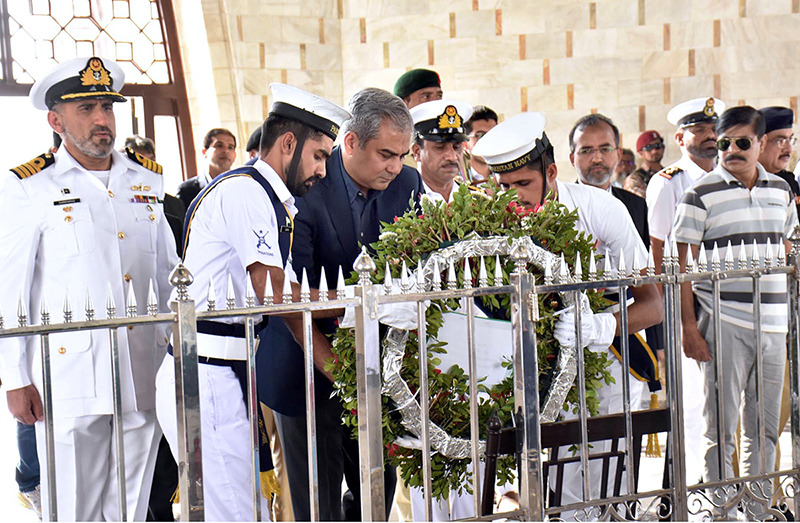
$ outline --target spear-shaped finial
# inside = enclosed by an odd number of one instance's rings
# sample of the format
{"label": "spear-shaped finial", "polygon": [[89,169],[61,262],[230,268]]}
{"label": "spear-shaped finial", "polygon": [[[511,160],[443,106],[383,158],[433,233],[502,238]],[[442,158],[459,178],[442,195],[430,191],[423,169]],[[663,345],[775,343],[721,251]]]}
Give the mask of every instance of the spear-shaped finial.
{"label": "spear-shaped finial", "polygon": [[268,306],[274,304],[274,290],[273,285],[271,279],[271,275],[270,271],[267,271],[266,276],[264,292],[264,298],[263,303]]}
{"label": "spear-shaped finial", "polygon": [[646,271],[646,275],[649,277],[655,276],[655,267],[653,249],[651,245],[648,251],[648,255]]}
{"label": "spear-shaped finial", "polygon": [[447,290],[457,290],[457,282],[455,269],[455,265],[453,259],[451,258],[448,263],[447,286]]}
{"label": "spear-shaped finial", "polygon": [[250,273],[248,270],[246,278],[245,304],[247,308],[255,307],[256,302],[255,298],[255,294]]}
{"label": "spear-shaped finial", "polygon": [[705,247],[703,243],[701,243],[699,249],[698,260],[698,264],[700,272],[708,272],[708,263],[706,251]]}
{"label": "spear-shaped finial", "polygon": [[87,286],[87,290],[85,300],[85,317],[87,321],[92,321],[95,317],[95,313],[94,309],[93,302],[89,288]]}
{"label": "spear-shaped finial", "polygon": [[676,239],[673,234],[670,239],[670,249],[671,253],[670,262],[673,266],[677,267],[679,263],[679,253]]}
{"label": "spear-shaped finial", "polygon": [[[209,282],[207,294],[207,311],[216,311],[216,297],[213,279],[210,279]],[[269,277],[269,271],[267,271],[267,277]]]}
{"label": "spear-shaped finial", "polygon": [[416,292],[425,292],[427,287],[422,263],[421,258],[418,258],[415,272],[416,278]]}
{"label": "spear-shaped finial", "polygon": [[621,278],[629,275],[627,268],[625,263],[624,254],[625,253],[621,252],[619,254],[619,263],[617,273],[619,278]]}
{"label": "spear-shaped finial", "polygon": [[593,281],[597,279],[597,270],[595,254],[594,250],[590,251],[589,266],[589,280]]}
{"label": "spear-shaped finial", "polygon": [[310,296],[310,287],[307,274],[305,266],[302,271],[301,281],[301,285],[300,298],[301,303],[308,303],[311,301]]}
{"label": "spear-shaped finial", "polygon": [[638,255],[635,251],[633,254],[633,258],[632,271],[633,276],[639,276],[641,272],[641,263]]}
{"label": "spear-shaped finial", "polygon": [[23,327],[27,326],[28,321],[27,308],[22,295],[20,295],[18,302],[17,315],[18,323],[19,327]]}
{"label": "spear-shaped finial", "polygon": [[549,261],[545,261],[544,274],[544,285],[548,285],[552,284],[554,280],[553,273],[552,265]]}
{"label": "spear-shaped finial", "polygon": [[393,285],[391,269],[388,259],[385,264],[384,281],[384,290],[386,295],[391,295],[393,290]]}
{"label": "spear-shaped finial", "polygon": [[433,291],[437,291],[441,290],[442,286],[441,274],[439,265],[438,258],[434,258],[433,275]]}
{"label": "spear-shaped finial", "polygon": [[116,317],[116,310],[115,301],[113,295],[113,290],[111,285],[109,281],[108,285],[108,289],[106,302],[106,306],[107,318],[111,319]]}
{"label": "spear-shaped finial", "polygon": [[738,257],[738,265],[737,269],[742,270],[747,269],[747,261],[746,246],[744,241],[742,238],[741,242]]}
{"label": "spear-shaped finial", "polygon": [[780,239],[777,244],[777,248],[778,252],[777,256],[778,262],[781,266],[786,265],[787,260],[786,257],[786,248],[784,240]]}
{"label": "spear-shaped finial", "polygon": [[569,270],[562,252],[559,259],[559,266],[558,283],[565,283],[570,281]]}
{"label": "spear-shaped finial", "polygon": [[64,323],[71,323],[73,320],[73,313],[70,300],[68,288],[65,292],[64,302],[63,303],[63,307]]}
{"label": "spear-shaped finial", "polygon": [[750,269],[755,269],[760,268],[761,263],[760,258],[758,246],[756,240],[753,240],[752,255],[750,265]]}
{"label": "spear-shaped finial", "polygon": [[336,291],[337,299],[342,300],[346,298],[345,283],[342,266],[339,266],[338,270]]}
{"label": "spear-shaped finial", "polygon": [[463,288],[467,289],[471,289],[473,287],[472,280],[472,274],[468,256],[464,260],[464,269],[463,284]]}
{"label": "spear-shaped finial", "polygon": [[400,281],[401,279],[400,286],[401,294],[406,294],[411,290],[411,286],[409,280],[407,264],[406,260],[404,259],[401,265],[401,276]]}
{"label": "spear-shaped finial", "polygon": [[323,302],[329,301],[329,297],[328,295],[329,289],[327,281],[326,272],[325,268],[323,267],[321,268],[320,281],[318,291],[318,301]]}
{"label": "spear-shaped finial", "polygon": [[574,269],[574,277],[575,281],[579,282],[583,280],[582,267],[581,263],[580,252],[576,252],[576,257]]}
{"label": "spear-shaped finial", "polygon": [[767,237],[765,250],[764,263],[766,269],[771,268],[773,263],[773,256],[771,238]]}
{"label": "spear-shaped finial", "polygon": [[293,303],[293,296],[290,276],[287,270],[284,270],[284,277],[282,293],[282,303],[284,304]]}
{"label": "spear-shaped finial", "polygon": [[226,305],[227,309],[234,309],[236,305],[235,300],[235,291],[233,286],[232,275],[228,272],[227,278],[226,301]]}
{"label": "spear-shaped finial", "polygon": [[698,264],[694,258],[692,246],[687,246],[687,262],[686,264],[687,272],[695,274],[699,272]]}
{"label": "spear-shaped finial", "polygon": [[147,301],[147,311],[149,315],[153,316],[157,315],[158,311],[158,301],[157,296],[154,289],[154,282],[152,277],[149,282]]}
{"label": "spear-shaped finial", "polygon": [[731,241],[729,240],[726,247],[725,262],[725,271],[729,271],[734,269],[734,261],[733,252],[732,248]]}
{"label": "spear-shaped finial", "polygon": [[42,295],[42,300],[40,308],[40,319],[42,325],[50,325],[50,317],[49,308],[47,304],[46,297]]}
{"label": "spear-shaped finial", "polygon": [[488,277],[484,257],[480,255],[478,282],[478,286],[482,288],[488,286]]}
{"label": "spear-shaped finial", "polygon": [[612,279],[613,277],[611,266],[611,259],[610,252],[606,251],[604,258],[603,279]]}
{"label": "spear-shaped finial", "polygon": [[128,282],[128,291],[126,299],[126,317],[133,317],[137,316],[138,312],[138,306],[136,298],[132,280]]}
{"label": "spear-shaped finial", "polygon": [[711,261],[712,265],[712,271],[716,272],[720,271],[721,265],[720,254],[718,246],[715,240],[712,249],[712,257]]}
{"label": "spear-shaped finial", "polygon": [[493,279],[493,286],[503,286],[503,279],[502,264],[501,266],[499,255],[495,255],[495,263]]}

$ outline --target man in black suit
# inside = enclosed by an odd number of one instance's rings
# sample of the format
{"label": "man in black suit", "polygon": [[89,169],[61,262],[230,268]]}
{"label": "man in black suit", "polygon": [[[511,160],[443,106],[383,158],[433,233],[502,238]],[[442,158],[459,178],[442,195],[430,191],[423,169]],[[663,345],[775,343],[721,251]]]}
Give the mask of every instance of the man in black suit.
{"label": "man in black suit", "polygon": [[[351,98],[349,110],[353,116],[346,124],[342,144],[334,148],[326,166],[327,176],[314,185],[306,196],[298,199],[292,255],[294,271],[299,275],[306,269],[312,287],[318,287],[323,269],[330,287],[334,286],[339,268],[348,276],[361,247],[377,241],[381,222],[390,222],[397,216],[404,214],[423,191],[420,177],[416,170],[403,165],[403,157],[408,154],[413,122],[402,99],[382,90],[368,87]],[[284,449],[295,519],[301,521],[310,519],[308,481],[303,354],[282,321],[272,318],[261,337],[270,341],[268,350],[259,351],[259,384],[261,400],[275,412],[275,419]],[[360,519],[359,473],[357,444],[350,436],[350,429],[341,424],[342,406],[337,397],[331,398],[332,384],[318,369],[315,375],[315,388],[320,514],[320,520]],[[385,473],[388,517],[396,480],[394,469]],[[343,511],[341,487],[343,477],[347,478],[352,509]],[[336,327],[332,320],[317,320],[318,327],[326,334],[332,334]]]}
{"label": "man in black suit", "polygon": [[187,210],[197,194],[212,180],[218,175],[230,170],[236,158],[236,137],[230,130],[222,128],[214,128],[207,133],[204,138],[202,153],[207,166],[206,170],[180,184],[177,191],[177,197],[181,199]]}
{"label": "man in black suit", "polygon": [[[579,183],[590,185],[609,192],[624,204],[646,248],[650,249],[650,240],[647,216],[647,205],[644,199],[635,194],[611,185],[611,179],[621,158],[621,150],[619,146],[619,130],[611,119],[601,114],[589,114],[579,119],[569,133],[570,161],[577,171]],[[647,340],[647,350],[639,354],[645,361],[658,353],[662,347],[663,331],[660,323],[645,330]],[[647,384],[652,394],[661,388],[657,373],[657,367],[653,361],[654,369]],[[638,341],[631,336],[631,358],[637,358],[636,350],[643,351]]]}

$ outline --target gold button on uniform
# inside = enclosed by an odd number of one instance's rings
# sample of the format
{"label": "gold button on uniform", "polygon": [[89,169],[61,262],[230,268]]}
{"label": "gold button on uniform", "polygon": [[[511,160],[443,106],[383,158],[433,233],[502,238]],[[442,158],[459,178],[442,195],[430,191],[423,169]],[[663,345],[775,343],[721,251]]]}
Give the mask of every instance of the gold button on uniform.
{"label": "gold button on uniform", "polygon": [[148,211],[153,211],[153,207],[152,206],[148,204],[146,208],[147,208]]}
{"label": "gold button on uniform", "polygon": [[126,283],[131,281],[132,278],[131,278],[130,274],[125,273],[127,274],[124,275],[124,280]]}
{"label": "gold button on uniform", "polygon": [[155,221],[156,220],[156,216],[153,214],[152,213],[149,217],[149,218],[151,221]]}
{"label": "gold button on uniform", "polygon": [[72,217],[70,215],[66,215],[68,216],[65,216],[65,220],[66,222],[70,222],[72,221]]}
{"label": "gold button on uniform", "polygon": [[62,346],[58,350],[59,354],[65,354],[66,352],[66,348]]}
{"label": "gold button on uniform", "polygon": [[108,190],[109,197],[113,198],[114,196],[114,194],[112,190]]}
{"label": "gold button on uniform", "polygon": [[67,206],[63,207],[63,209],[64,212],[69,212],[73,210],[73,207],[71,206]]}
{"label": "gold button on uniform", "polygon": [[120,239],[124,239],[125,237],[125,233],[121,231],[119,232],[118,233],[118,238]]}

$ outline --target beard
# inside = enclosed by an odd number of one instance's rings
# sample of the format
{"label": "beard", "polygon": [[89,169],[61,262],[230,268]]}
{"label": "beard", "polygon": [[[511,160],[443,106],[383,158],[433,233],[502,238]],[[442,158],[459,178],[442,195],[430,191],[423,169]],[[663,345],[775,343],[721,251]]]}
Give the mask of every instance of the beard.
{"label": "beard", "polygon": [[[90,157],[99,159],[106,158],[110,155],[113,149],[115,138],[115,134],[113,130],[108,127],[102,126],[95,127],[85,139],[80,139],[75,135],[71,131],[66,124],[64,124],[63,133],[65,139],[74,144],[77,149],[82,153]],[[110,139],[102,139],[98,142],[93,141],[93,135],[97,132],[104,132],[109,134]]]}
{"label": "beard", "polygon": [[[711,159],[716,158],[718,152],[715,141],[707,141],[700,144],[695,144],[687,145],[687,151],[693,156],[704,159]],[[708,142],[713,143],[713,147],[704,147]]]}
{"label": "beard", "polygon": [[310,189],[320,178],[317,176],[313,176],[306,178],[302,164],[297,165],[296,169],[292,169],[290,163],[290,166],[286,168],[284,172],[286,179],[286,185],[292,195],[296,197],[301,197],[308,193]]}
{"label": "beard", "polygon": [[610,167],[603,164],[597,164],[592,166],[586,172],[580,171],[578,173],[582,181],[590,185],[597,186],[605,185],[610,179],[612,174],[612,170]]}

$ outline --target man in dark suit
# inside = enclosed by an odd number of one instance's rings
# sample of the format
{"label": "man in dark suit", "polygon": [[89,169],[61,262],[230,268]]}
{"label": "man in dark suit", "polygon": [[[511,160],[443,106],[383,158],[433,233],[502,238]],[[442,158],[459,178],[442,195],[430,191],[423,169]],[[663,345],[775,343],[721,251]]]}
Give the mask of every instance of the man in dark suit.
{"label": "man in dark suit", "polygon": [[[419,173],[402,163],[411,142],[412,120],[402,99],[382,90],[368,87],[351,98],[349,109],[353,116],[346,124],[342,144],[334,148],[326,166],[327,176],[312,187],[307,195],[298,199],[292,254],[294,271],[300,276],[305,269],[311,286],[318,287],[323,269],[332,288],[335,283],[339,267],[348,276],[361,247],[377,241],[381,222],[390,222],[407,211],[423,190]],[[301,521],[310,519],[303,360],[303,353],[281,320],[272,318],[261,337],[269,340],[269,350],[259,351],[259,384],[261,400],[275,412],[275,419],[284,449],[295,519]],[[341,424],[342,406],[337,397],[331,398],[332,384],[318,369],[315,374],[315,389],[320,520],[360,519],[359,472],[357,442],[350,437],[350,429]],[[394,469],[385,473],[388,517],[396,480]],[[351,504],[343,513],[341,486],[343,477],[347,478]],[[325,334],[332,334],[336,327],[332,320],[318,320],[317,325]]]}
{"label": "man in dark suit", "polygon": [[216,128],[209,131],[204,138],[202,153],[206,163],[206,170],[180,184],[177,191],[177,197],[181,199],[187,209],[196,195],[212,180],[218,175],[230,170],[236,158],[236,137],[230,130],[222,128]]}

